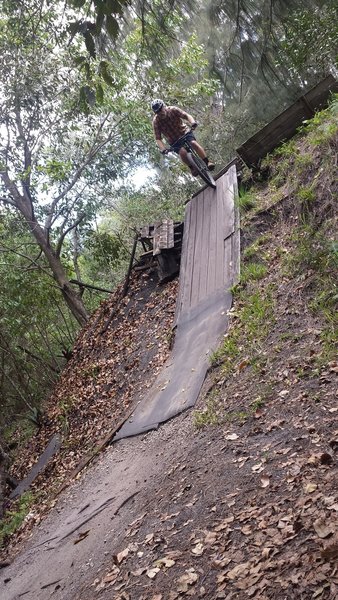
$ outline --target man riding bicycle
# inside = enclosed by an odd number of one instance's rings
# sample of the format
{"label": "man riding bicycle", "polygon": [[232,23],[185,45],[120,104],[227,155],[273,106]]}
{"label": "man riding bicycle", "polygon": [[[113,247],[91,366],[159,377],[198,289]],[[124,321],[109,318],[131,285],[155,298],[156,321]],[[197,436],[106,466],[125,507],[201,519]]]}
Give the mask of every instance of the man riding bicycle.
{"label": "man riding bicycle", "polygon": [[[198,154],[206,164],[210,171],[215,168],[214,163],[210,162],[202,146],[199,145],[194,135],[185,122],[189,123],[191,130],[195,130],[198,124],[191,115],[177,107],[173,106],[166,106],[162,99],[155,99],[151,105],[152,109],[155,113],[153,120],[153,127],[156,143],[162,154],[167,154],[169,150],[162,141],[163,136],[171,146],[173,151],[177,153],[185,164],[188,165],[193,176],[198,176],[198,171],[193,167],[191,167],[187,159],[187,151],[183,146],[185,140],[179,139],[187,133],[186,137]],[[178,143],[174,143],[178,140]]]}

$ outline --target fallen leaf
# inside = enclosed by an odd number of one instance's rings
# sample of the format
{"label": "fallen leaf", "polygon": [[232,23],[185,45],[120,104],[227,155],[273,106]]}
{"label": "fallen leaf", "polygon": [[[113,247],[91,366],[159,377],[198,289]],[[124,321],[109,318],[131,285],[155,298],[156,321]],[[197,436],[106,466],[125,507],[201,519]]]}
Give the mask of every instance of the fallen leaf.
{"label": "fallen leaf", "polygon": [[191,552],[195,555],[197,556],[201,556],[202,555],[204,551],[204,547],[202,543],[198,543],[197,545],[192,548]]}
{"label": "fallen leaf", "polygon": [[313,525],[314,529],[319,537],[323,539],[334,533],[335,529],[334,528],[331,524],[326,524],[325,520],[323,519],[317,519],[317,520],[313,522]]}
{"label": "fallen leaf", "polygon": [[247,573],[249,568],[250,562],[245,562],[247,563],[242,563],[237,565],[226,574],[228,579],[234,580],[245,573]]}
{"label": "fallen leaf", "polygon": [[318,487],[317,484],[309,482],[308,483],[304,485],[304,492],[309,494],[314,492],[317,488]]}
{"label": "fallen leaf", "polygon": [[153,567],[155,568],[148,569],[146,573],[146,574],[150,579],[154,579],[159,571],[160,571],[160,568],[158,567]]}
{"label": "fallen leaf", "polygon": [[216,542],[217,538],[217,536],[216,532],[214,532],[208,531],[204,539],[205,544],[210,544],[210,545]]}
{"label": "fallen leaf", "polygon": [[267,488],[269,486],[270,482],[270,478],[267,476],[262,476],[261,479],[261,487],[263,488]]}
{"label": "fallen leaf", "polygon": [[252,531],[252,527],[251,529],[250,525],[246,525],[241,528],[241,532],[245,535],[251,535]]}
{"label": "fallen leaf", "polygon": [[142,569],[142,567],[134,571],[131,571],[131,574],[136,577],[140,577],[146,570],[146,569],[144,566]]}
{"label": "fallen leaf", "polygon": [[128,555],[129,553],[129,548],[128,547],[116,555],[116,560],[119,565]]}
{"label": "fallen leaf", "polygon": [[235,433],[231,433],[233,434],[228,434],[224,436],[226,440],[233,441],[238,439],[240,437]]}
{"label": "fallen leaf", "polygon": [[321,551],[321,555],[324,560],[328,560],[329,561],[338,558],[338,542],[333,543],[327,546]]}
{"label": "fallen leaf", "polygon": [[264,470],[265,467],[261,464],[263,463],[259,463],[257,464],[252,466],[251,469],[254,472],[259,473]]}
{"label": "fallen leaf", "polygon": [[189,569],[178,580],[178,582],[177,591],[183,593],[187,592],[189,588],[189,586],[196,582],[198,580],[198,576],[194,569]]}
{"label": "fallen leaf", "polygon": [[154,564],[158,567],[160,567],[161,569],[162,566],[168,568],[172,567],[177,562],[171,558],[167,557],[163,557],[163,558],[156,560]]}

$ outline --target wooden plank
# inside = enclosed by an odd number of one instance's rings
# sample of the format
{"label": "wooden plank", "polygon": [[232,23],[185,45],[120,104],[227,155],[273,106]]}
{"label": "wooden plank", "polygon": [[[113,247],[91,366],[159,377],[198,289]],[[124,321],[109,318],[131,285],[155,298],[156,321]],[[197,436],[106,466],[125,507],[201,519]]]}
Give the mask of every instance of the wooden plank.
{"label": "wooden plank", "polygon": [[159,254],[160,254],[161,250],[160,249],[160,230],[161,224],[162,223],[158,222],[154,224],[153,241],[153,255],[155,256]]}
{"label": "wooden plank", "polygon": [[203,194],[203,231],[202,242],[200,250],[199,266],[200,276],[198,297],[196,303],[196,304],[205,298],[209,296],[211,292],[208,288],[208,272],[210,248],[214,246],[215,241],[213,236],[211,236],[210,226],[211,218],[211,205],[216,195],[212,189],[211,193],[206,189]]}
{"label": "wooden plank", "polygon": [[193,204],[189,207],[190,229],[189,238],[187,250],[186,265],[186,270],[185,268],[186,275],[184,285],[182,300],[182,308],[189,307],[190,303],[191,291],[191,275],[193,267],[194,253],[196,230],[197,223],[196,218],[197,204]]}
{"label": "wooden plank", "polygon": [[228,238],[234,231],[234,191],[235,179],[237,187],[237,175],[236,170],[233,166],[228,172],[226,177],[223,181],[223,191],[224,213],[224,239]]}
{"label": "wooden plank", "polygon": [[186,207],[185,212],[184,230],[182,248],[180,269],[179,276],[179,286],[177,298],[175,311],[174,326],[176,326],[177,321],[180,315],[182,305],[184,285],[185,285],[186,273],[186,269],[188,250],[188,246],[190,238],[191,232],[191,214],[190,207]]}
{"label": "wooden plank", "polygon": [[223,250],[224,244],[224,224],[225,220],[223,199],[224,191],[224,183],[227,178],[227,173],[217,182],[217,217],[216,240],[216,261],[215,284],[215,289],[219,288],[223,281],[224,277],[224,254]]}
{"label": "wooden plank", "polygon": [[162,251],[162,249],[167,247],[168,227],[168,222],[167,220],[163,220],[160,225],[159,228],[159,247]]}
{"label": "wooden plank", "polygon": [[207,287],[211,294],[213,294],[216,288],[216,263],[217,225],[217,197],[211,201],[210,208],[210,232],[209,236],[213,243],[210,243],[210,247],[208,255],[208,268]]}
{"label": "wooden plank", "polygon": [[234,187],[237,183],[236,168],[233,164],[229,171],[218,180],[216,191],[209,187],[200,192],[199,196],[186,206],[186,219],[189,218],[189,227],[184,234],[181,269],[180,274],[180,286],[176,314],[176,323],[183,313],[189,311],[216,292],[223,289],[231,265],[225,265],[224,240],[234,232],[235,225],[234,208],[233,202],[234,198]]}
{"label": "wooden plank", "polygon": [[174,246],[174,223],[172,219],[170,219],[168,225],[168,233],[167,244],[167,248],[173,248]]}
{"label": "wooden plank", "polygon": [[173,220],[171,219],[165,219],[167,220],[163,220],[160,226],[160,249],[168,249],[174,247],[174,233]]}
{"label": "wooden plank", "polygon": [[[228,214],[231,214],[226,232],[226,236],[224,242],[224,256],[225,274],[224,272],[225,281],[229,287],[238,282],[239,274],[239,242],[240,238],[239,231],[239,216],[238,205],[235,210],[235,200],[238,194],[237,185],[237,176],[235,171],[232,168],[227,175],[228,181],[228,203],[227,210]],[[233,253],[238,253],[238,255]]]}
{"label": "wooden plank", "polygon": [[196,220],[195,231],[195,242],[193,252],[193,260],[191,276],[190,297],[190,308],[196,305],[198,297],[199,292],[200,278],[200,267],[199,269],[200,261],[200,251],[202,243],[203,235],[203,197],[205,192],[202,192],[200,197],[195,200],[196,210],[195,216]]}
{"label": "wooden plank", "polygon": [[147,226],[143,226],[140,230],[140,234],[141,238],[149,238],[149,225],[145,225]]}
{"label": "wooden plank", "polygon": [[256,164],[260,159],[270,152],[284,140],[288,139],[294,135],[297,129],[308,116],[307,112],[302,102],[300,100],[292,106],[244,143],[241,147],[236,150],[241,157],[246,163],[249,166]]}

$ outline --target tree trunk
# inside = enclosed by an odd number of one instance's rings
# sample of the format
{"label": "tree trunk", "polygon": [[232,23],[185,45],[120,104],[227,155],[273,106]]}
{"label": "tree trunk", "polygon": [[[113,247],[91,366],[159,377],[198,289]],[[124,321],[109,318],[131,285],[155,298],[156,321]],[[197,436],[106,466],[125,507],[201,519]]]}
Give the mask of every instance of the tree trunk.
{"label": "tree trunk", "polygon": [[55,253],[51,246],[48,244],[47,239],[43,230],[38,223],[34,220],[27,221],[30,228],[31,232],[44,254],[52,271],[54,277],[60,288],[66,303],[72,313],[81,326],[85,325],[88,319],[88,315],[85,308],[82,300],[79,294],[72,288],[66,275],[62,264],[59,258]]}
{"label": "tree trunk", "polygon": [[78,322],[82,326],[87,322],[88,316],[82,300],[80,296],[71,286],[65,272],[59,257],[50,244],[48,238],[47,234],[37,221],[35,216],[30,193],[25,189],[24,195],[21,195],[17,187],[10,178],[7,171],[1,173],[3,181],[12,198],[11,202],[23,216],[31,233],[37,242],[40,248],[44,254],[52,271],[54,278],[59,286],[65,301],[70,310]]}

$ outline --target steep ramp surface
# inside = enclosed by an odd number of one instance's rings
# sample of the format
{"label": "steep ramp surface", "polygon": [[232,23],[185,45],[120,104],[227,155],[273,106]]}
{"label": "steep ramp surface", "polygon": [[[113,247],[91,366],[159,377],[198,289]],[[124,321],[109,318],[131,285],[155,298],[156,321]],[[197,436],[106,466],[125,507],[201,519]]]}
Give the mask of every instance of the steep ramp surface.
{"label": "steep ramp surface", "polygon": [[176,333],[174,347],[170,358],[145,399],[139,404],[134,413],[115,436],[115,440],[139,434],[158,427],[160,423],[164,422],[195,404],[210,363],[210,355],[216,348],[227,329],[228,322],[227,313],[231,306],[232,300],[230,289],[239,279],[239,222],[235,199],[237,195],[237,182],[236,169],[233,165],[228,171],[217,180],[217,189],[205,188],[186,205],[185,222],[180,274],[179,290],[176,309]]}

